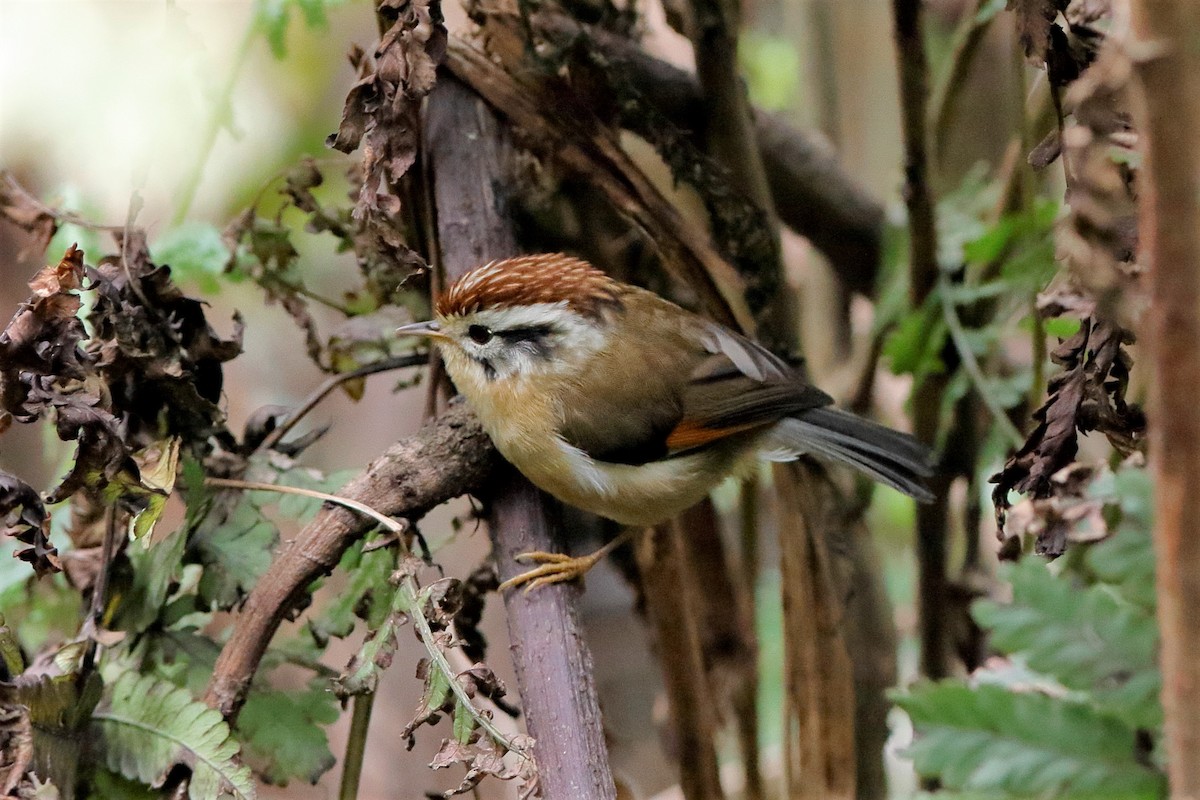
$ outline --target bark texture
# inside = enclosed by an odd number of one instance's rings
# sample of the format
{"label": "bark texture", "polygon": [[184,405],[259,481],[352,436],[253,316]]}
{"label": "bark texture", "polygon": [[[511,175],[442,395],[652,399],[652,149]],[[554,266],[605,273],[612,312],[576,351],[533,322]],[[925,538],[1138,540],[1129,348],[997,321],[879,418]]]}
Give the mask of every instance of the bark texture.
{"label": "bark texture", "polygon": [[1150,405],[1152,460],[1155,479],[1155,546],[1166,740],[1171,797],[1177,800],[1200,799],[1200,615],[1200,537],[1195,529],[1200,518],[1200,406],[1194,401],[1200,382],[1200,200],[1200,17],[1193,0],[1134,0],[1132,21],[1142,59],[1135,64],[1140,86],[1140,129],[1145,155],[1140,174],[1142,259],[1150,268],[1151,306],[1144,321],[1156,377]]}
{"label": "bark texture", "polygon": [[[527,729],[533,738],[543,800],[614,800],[616,796],[594,683],[592,660],[576,613],[577,585],[557,584],[527,592],[517,588],[504,595],[510,642]],[[429,98],[426,134],[433,178],[441,261],[447,282],[490,260],[519,253],[507,196],[514,181],[515,153],[508,134],[489,107],[474,92],[446,73]],[[489,528],[501,582],[525,570],[514,558],[526,551],[563,551],[561,516],[556,503],[507,466],[496,472],[480,495],[490,505]]]}

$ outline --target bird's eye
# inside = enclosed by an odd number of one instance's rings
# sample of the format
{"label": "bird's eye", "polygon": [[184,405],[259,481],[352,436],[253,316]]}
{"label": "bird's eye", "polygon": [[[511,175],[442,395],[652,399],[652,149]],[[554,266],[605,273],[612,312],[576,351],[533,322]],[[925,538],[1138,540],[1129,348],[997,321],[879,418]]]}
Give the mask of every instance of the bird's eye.
{"label": "bird's eye", "polygon": [[493,333],[491,329],[482,325],[474,324],[476,325],[470,325],[467,331],[469,337],[477,344],[483,345],[489,342],[493,337]]}

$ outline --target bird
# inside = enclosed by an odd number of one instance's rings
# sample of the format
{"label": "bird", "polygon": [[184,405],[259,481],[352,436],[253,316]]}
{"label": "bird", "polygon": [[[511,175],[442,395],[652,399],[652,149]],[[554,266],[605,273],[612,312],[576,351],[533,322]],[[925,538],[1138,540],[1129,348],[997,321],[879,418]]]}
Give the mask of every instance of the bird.
{"label": "bird", "polygon": [[[759,460],[788,461],[809,454],[847,465],[924,503],[934,499],[924,481],[934,472],[931,451],[913,437],[834,407],[832,397],[809,383],[799,371],[760,344],[724,326],[685,309],[648,290],[619,281],[581,259],[559,253],[518,256],[489,262],[463,274],[435,298],[432,319],[397,328],[399,335],[428,337],[439,350],[447,375],[473,408],[500,454],[536,486],[564,503],[625,525],[630,532],[656,525],[695,505],[728,476],[749,471]],[[526,584],[526,588],[578,578],[616,545],[612,543],[579,559],[555,553],[524,553],[521,560],[541,564],[503,586]]]}

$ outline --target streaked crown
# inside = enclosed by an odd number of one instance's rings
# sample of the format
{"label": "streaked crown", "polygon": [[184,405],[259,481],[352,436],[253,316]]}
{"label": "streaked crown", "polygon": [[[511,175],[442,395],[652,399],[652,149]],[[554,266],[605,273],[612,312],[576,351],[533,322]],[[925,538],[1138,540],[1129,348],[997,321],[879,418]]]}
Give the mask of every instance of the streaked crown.
{"label": "streaked crown", "polygon": [[544,304],[565,303],[569,308],[586,317],[597,317],[605,307],[620,306],[620,284],[585,261],[559,253],[520,256],[488,263],[465,274],[440,295],[436,302],[436,313],[443,318],[469,315],[485,309],[495,309]]}

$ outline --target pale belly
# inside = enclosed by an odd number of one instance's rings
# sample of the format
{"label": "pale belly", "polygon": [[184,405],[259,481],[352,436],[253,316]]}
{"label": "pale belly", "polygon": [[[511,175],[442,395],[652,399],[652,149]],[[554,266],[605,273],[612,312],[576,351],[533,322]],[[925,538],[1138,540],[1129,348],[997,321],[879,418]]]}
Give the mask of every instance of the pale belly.
{"label": "pale belly", "polygon": [[651,526],[667,520],[699,502],[728,475],[738,469],[744,456],[753,459],[753,448],[717,447],[678,457],[641,465],[617,464],[595,461],[582,452],[559,440],[554,447],[535,452],[525,448],[506,448],[503,442],[495,441],[500,452],[535,485],[567,504],[629,526]]}

